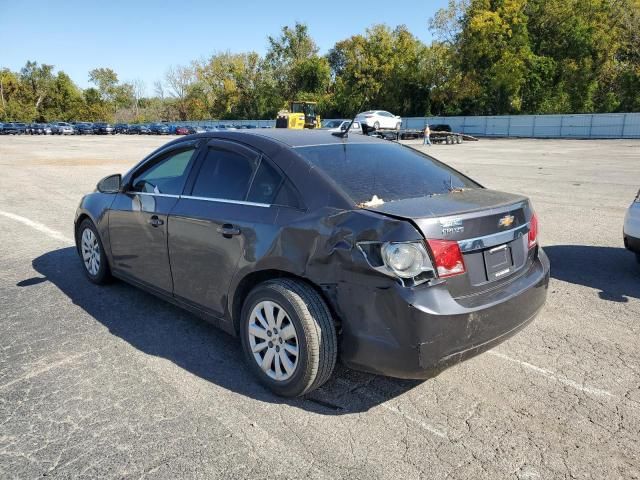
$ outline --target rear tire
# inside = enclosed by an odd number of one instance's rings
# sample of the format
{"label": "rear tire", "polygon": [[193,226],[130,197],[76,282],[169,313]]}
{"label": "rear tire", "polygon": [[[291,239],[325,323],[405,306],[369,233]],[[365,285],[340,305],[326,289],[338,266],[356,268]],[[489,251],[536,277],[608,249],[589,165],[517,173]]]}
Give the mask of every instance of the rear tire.
{"label": "rear tire", "polygon": [[401,127],[401,122],[398,122],[396,125],[395,129],[396,131],[400,131]]}
{"label": "rear tire", "polygon": [[107,283],[111,280],[111,274],[104,248],[99,235],[95,226],[91,220],[85,219],[81,224],[76,238],[77,248],[83,268],[84,273],[91,282],[99,285]]}
{"label": "rear tire", "polygon": [[377,120],[374,124],[374,126],[373,126],[375,130],[379,130],[380,126],[379,122]]}
{"label": "rear tire", "polygon": [[337,341],[335,328],[332,316],[322,297],[310,286],[298,280],[284,278],[266,281],[253,289],[245,300],[241,315],[240,332],[243,348],[249,367],[261,383],[277,394],[286,397],[294,397],[306,394],[318,388],[329,379],[335,366],[337,355]]}

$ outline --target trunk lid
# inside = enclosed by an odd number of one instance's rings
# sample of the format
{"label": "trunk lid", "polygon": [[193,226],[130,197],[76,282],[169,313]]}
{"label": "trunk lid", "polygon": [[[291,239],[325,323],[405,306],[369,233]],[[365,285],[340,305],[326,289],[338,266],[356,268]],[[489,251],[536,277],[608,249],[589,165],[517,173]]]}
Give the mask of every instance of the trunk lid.
{"label": "trunk lid", "polygon": [[465,274],[447,278],[447,285],[453,297],[458,298],[478,294],[488,290],[493,290],[516,276],[525,266],[529,259],[528,239],[529,221],[533,213],[528,199],[523,196],[480,188],[457,191],[446,194],[400,200],[369,207],[369,210],[397,218],[409,220],[419,229],[426,239],[456,240],[463,255],[466,270]]}

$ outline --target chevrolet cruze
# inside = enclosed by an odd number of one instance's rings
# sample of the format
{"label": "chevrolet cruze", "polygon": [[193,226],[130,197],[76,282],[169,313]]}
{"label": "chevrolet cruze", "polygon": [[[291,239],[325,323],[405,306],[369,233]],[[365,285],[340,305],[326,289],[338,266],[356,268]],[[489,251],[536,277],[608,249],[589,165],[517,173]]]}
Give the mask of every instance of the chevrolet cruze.
{"label": "chevrolet cruze", "polygon": [[323,131],[258,130],[204,133],[180,138],[153,152],[124,175],[109,176],[100,181],[96,191],[83,197],[75,217],[75,239],[87,279],[100,285],[114,276],[185,308],[240,337],[249,368],[273,391],[284,396],[304,395],[328,380],[338,359],[351,368],[400,378],[427,378],[456,363],[497,345],[527,325],[545,304],[549,275],[549,261],[538,243],[538,219],[527,197],[489,190],[437,160],[399,144],[357,135],[343,138]]}

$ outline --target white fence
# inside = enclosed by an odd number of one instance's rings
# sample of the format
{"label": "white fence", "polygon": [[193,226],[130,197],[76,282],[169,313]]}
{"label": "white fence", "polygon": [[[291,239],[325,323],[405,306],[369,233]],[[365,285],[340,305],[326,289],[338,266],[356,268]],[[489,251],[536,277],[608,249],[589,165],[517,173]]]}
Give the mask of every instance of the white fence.
{"label": "white fence", "polygon": [[[477,116],[425,117],[413,117],[403,118],[403,129],[423,129],[426,124],[449,124],[454,131],[481,137],[512,137],[547,138],[640,138],[640,113],[613,113],[609,114],[588,114]],[[183,122],[184,123],[215,126],[222,125],[250,125],[258,127],[275,127],[275,120],[221,120],[215,121]]]}

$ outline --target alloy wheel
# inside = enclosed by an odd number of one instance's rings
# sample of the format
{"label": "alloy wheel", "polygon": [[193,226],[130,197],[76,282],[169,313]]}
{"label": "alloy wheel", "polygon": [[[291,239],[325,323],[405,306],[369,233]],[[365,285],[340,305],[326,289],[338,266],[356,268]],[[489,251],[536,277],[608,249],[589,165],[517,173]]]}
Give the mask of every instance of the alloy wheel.
{"label": "alloy wheel", "polygon": [[276,381],[284,381],[288,379],[295,373],[299,358],[299,342],[295,328],[289,316],[282,306],[272,301],[262,301],[256,305],[251,313],[248,325],[248,337],[251,350],[254,359],[265,374]]}
{"label": "alloy wheel", "polygon": [[97,237],[90,228],[85,228],[82,234],[81,242],[82,256],[85,267],[91,276],[95,276],[98,274],[100,267],[100,259],[101,255],[100,250],[100,246]]}

